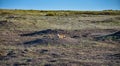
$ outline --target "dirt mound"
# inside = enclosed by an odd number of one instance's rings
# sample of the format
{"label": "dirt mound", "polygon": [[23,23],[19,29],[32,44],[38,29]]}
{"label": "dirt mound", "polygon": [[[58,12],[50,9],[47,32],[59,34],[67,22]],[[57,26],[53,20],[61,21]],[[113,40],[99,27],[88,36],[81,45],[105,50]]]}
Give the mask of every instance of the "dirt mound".
{"label": "dirt mound", "polygon": [[[120,38],[120,31],[116,32],[114,31],[118,31],[116,30],[107,30],[109,29],[105,30],[68,30],[54,29],[55,30],[50,29],[46,29],[46,30],[31,32],[27,33],[29,32],[19,35],[22,37],[31,37],[35,38],[33,37],[39,37],[28,41],[25,41],[24,44],[31,44],[29,45],[38,44],[79,44],[81,38],[82,39],[87,39],[94,40],[94,39],[98,41],[99,40],[100,42],[101,40],[104,41],[108,40],[106,41],[111,40],[117,42],[119,42]],[[59,38],[58,34],[62,34],[65,35],[65,38]],[[110,34],[108,33],[112,33],[110,32],[114,32],[116,33]],[[106,35],[107,34],[109,35]]]}
{"label": "dirt mound", "polygon": [[[56,30],[46,29],[48,30],[36,31],[32,33],[23,34],[19,35],[23,37],[26,36],[30,36],[28,37],[32,36],[31,37],[38,35],[36,36],[41,36],[39,37],[41,38],[30,41],[24,42],[24,44],[31,44],[29,45],[38,44],[74,44],[78,42],[78,39],[76,39],[81,37],[74,35],[76,36],[71,36],[69,31],[63,30]],[[63,34],[66,36],[63,38],[59,38],[57,34]]]}
{"label": "dirt mound", "polygon": [[109,40],[116,41],[120,42],[120,31],[117,31],[117,32],[110,34],[101,36],[94,38],[97,40],[103,40],[101,41]]}
{"label": "dirt mound", "polygon": [[26,45],[38,45],[36,44],[42,45],[55,44],[70,44],[77,43],[77,39],[69,38],[60,39],[58,38],[43,38],[39,39],[36,39],[31,41],[25,42],[23,43]]}
{"label": "dirt mound", "polygon": [[6,21],[8,20],[2,20],[4,21],[0,21],[0,27],[3,28],[1,27],[9,28],[17,26],[12,22]]}

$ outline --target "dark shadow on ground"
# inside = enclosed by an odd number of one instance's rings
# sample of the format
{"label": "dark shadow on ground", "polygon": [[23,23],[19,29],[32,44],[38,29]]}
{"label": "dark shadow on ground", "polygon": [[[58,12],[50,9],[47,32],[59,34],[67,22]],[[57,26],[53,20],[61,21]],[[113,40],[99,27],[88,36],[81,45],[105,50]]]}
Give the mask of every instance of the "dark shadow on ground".
{"label": "dark shadow on ground", "polygon": [[46,29],[48,30],[36,31],[32,33],[24,34],[19,35],[22,36],[30,36],[39,35],[46,34],[50,34],[55,33],[56,35],[57,31],[56,30]]}
{"label": "dark shadow on ground", "polygon": [[30,40],[32,41],[27,41],[22,44],[27,45],[42,45],[51,44],[55,45],[62,44],[76,44],[80,43],[76,40],[78,39],[70,38],[66,38],[62,39],[58,38],[39,38],[41,39]]}
{"label": "dark shadow on ground", "polygon": [[45,43],[45,41],[41,39],[37,39],[35,40],[24,42],[25,45],[32,45],[37,44],[41,44]]}
{"label": "dark shadow on ground", "polygon": [[97,40],[103,40],[101,41],[108,40],[119,41],[120,39],[120,31],[117,31],[117,32],[110,34],[97,37],[94,38]]}
{"label": "dark shadow on ground", "polygon": [[120,53],[116,53],[118,54],[111,54],[107,55],[107,59],[120,59]]}
{"label": "dark shadow on ground", "polygon": [[112,56],[118,58],[116,59],[120,59],[120,53],[111,55]]}
{"label": "dark shadow on ground", "polygon": [[39,38],[41,39],[37,39],[30,41],[29,41],[22,43],[25,45],[37,45],[50,44],[57,44],[62,43],[63,40],[60,40],[56,38]]}

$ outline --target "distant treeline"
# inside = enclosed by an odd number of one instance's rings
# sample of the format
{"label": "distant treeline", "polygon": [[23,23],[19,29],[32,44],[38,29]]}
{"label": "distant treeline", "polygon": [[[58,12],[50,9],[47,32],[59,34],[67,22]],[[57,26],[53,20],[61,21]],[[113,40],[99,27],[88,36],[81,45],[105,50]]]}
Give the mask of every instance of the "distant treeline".
{"label": "distant treeline", "polygon": [[120,15],[120,10],[110,10],[96,11],[77,11],[63,10],[21,10],[13,9],[15,10],[5,9],[0,9],[0,15],[11,14],[24,14],[37,15],[50,16],[61,16],[74,15],[79,15],[83,14],[92,15]]}

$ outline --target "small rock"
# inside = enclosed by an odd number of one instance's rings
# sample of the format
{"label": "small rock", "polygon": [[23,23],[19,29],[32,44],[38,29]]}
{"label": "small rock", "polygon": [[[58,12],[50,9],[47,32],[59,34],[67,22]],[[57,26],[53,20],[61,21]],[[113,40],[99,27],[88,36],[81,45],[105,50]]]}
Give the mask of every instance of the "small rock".
{"label": "small rock", "polygon": [[33,60],[31,59],[27,59],[26,62],[31,62]]}

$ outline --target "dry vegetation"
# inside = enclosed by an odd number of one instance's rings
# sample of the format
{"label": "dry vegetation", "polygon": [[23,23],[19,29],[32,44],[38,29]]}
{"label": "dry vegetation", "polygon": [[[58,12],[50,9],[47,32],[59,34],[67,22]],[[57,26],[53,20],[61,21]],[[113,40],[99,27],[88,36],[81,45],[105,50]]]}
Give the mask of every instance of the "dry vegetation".
{"label": "dry vegetation", "polygon": [[0,66],[120,66],[120,16],[120,12],[119,10],[113,11],[114,10],[96,11],[48,11],[28,10],[9,10],[1,9],[0,12]]}

